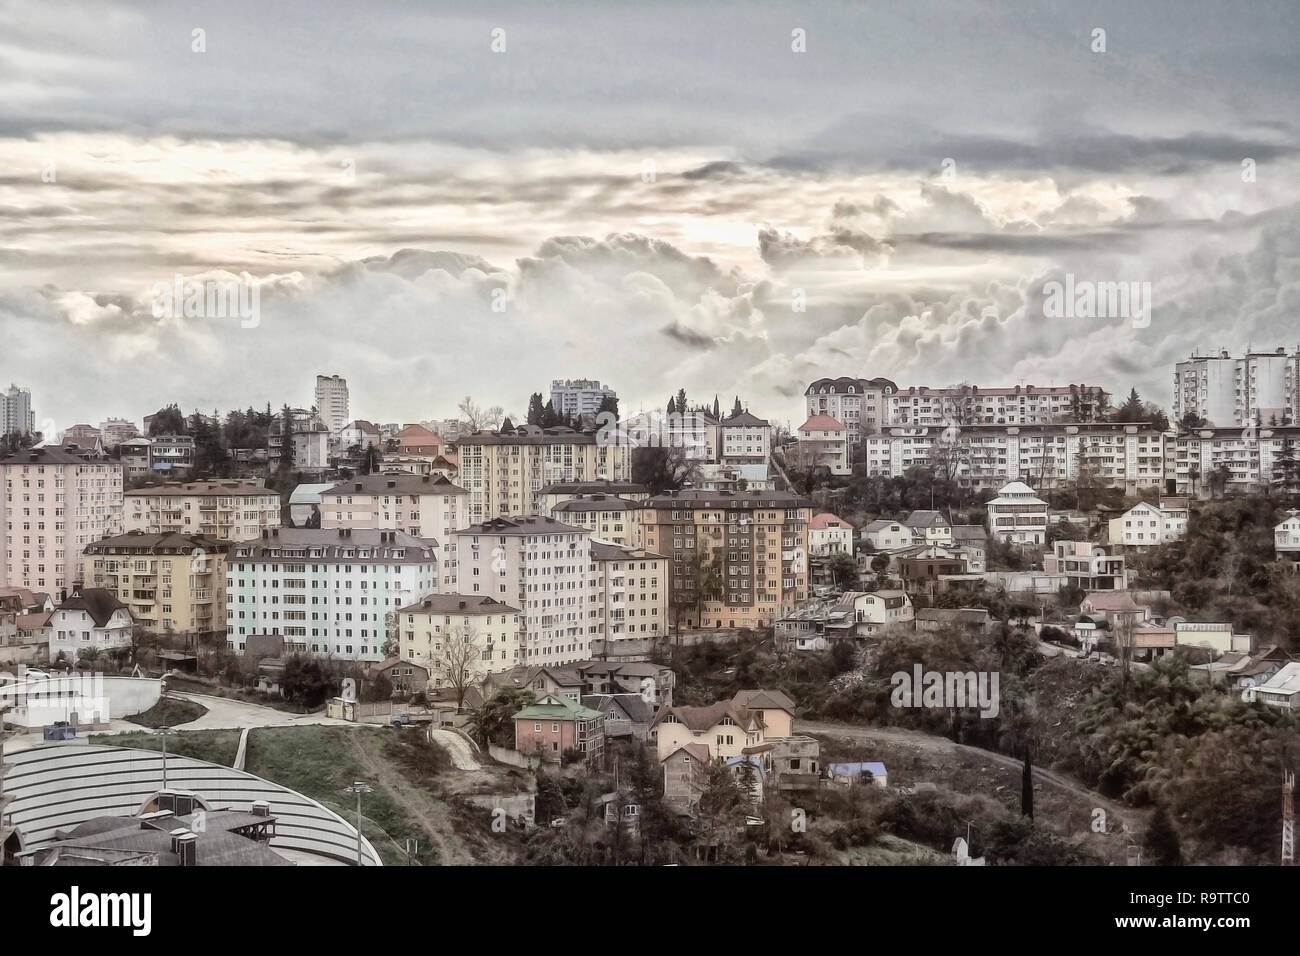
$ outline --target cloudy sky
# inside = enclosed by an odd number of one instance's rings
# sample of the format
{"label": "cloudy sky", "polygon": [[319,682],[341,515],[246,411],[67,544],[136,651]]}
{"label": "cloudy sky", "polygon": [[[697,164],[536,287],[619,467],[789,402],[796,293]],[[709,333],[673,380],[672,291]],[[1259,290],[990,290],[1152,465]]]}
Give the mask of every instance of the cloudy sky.
{"label": "cloudy sky", "polygon": [[[625,409],[659,408],[680,385],[696,398],[741,394],[756,412],[798,425],[802,387],[819,375],[887,376],[902,385],[1095,383],[1169,403],[1173,363],[1194,349],[1296,346],[1300,339],[1300,166],[1295,118],[1300,10],[1294,3],[822,3],[481,3],[0,3],[0,380],[30,386],[44,427],[143,415],[172,400],[187,409],[310,402],[315,372],[346,375],[355,416],[397,422],[451,416],[462,395],[518,413],[554,377],[597,377],[617,387]],[[1043,285],[1070,273],[1078,280],[1151,282],[1151,319],[1046,317]],[[258,322],[155,313],[156,285],[177,277],[257,280]]]}

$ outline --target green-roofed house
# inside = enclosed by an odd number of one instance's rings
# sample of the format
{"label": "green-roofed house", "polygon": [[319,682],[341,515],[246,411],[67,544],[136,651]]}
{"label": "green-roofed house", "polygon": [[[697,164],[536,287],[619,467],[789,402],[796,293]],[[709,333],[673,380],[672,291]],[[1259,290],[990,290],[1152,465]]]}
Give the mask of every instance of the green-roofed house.
{"label": "green-roofed house", "polygon": [[598,760],[604,749],[604,714],[580,704],[567,697],[549,694],[514,715],[516,750],[524,755],[537,755],[547,760],[558,761],[566,750],[575,749],[590,762]]}

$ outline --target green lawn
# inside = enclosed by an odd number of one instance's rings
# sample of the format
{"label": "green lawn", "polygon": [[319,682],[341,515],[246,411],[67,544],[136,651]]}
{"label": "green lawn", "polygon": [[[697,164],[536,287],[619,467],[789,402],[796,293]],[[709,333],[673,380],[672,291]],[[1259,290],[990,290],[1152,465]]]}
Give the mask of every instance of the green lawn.
{"label": "green lawn", "polygon": [[[237,752],[240,732],[236,730],[202,730],[198,731],[181,731],[166,737],[168,753],[191,757],[226,766],[232,766]],[[163,750],[162,736],[143,731],[120,734],[92,734],[91,742],[96,744],[155,750]]]}

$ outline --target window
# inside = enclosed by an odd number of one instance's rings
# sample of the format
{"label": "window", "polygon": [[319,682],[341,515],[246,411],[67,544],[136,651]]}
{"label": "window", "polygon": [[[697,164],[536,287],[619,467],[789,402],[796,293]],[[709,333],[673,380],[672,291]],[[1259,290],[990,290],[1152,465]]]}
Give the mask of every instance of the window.
{"label": "window", "polygon": [[542,724],[539,722],[535,722],[534,727],[534,733],[540,733],[542,729]]}

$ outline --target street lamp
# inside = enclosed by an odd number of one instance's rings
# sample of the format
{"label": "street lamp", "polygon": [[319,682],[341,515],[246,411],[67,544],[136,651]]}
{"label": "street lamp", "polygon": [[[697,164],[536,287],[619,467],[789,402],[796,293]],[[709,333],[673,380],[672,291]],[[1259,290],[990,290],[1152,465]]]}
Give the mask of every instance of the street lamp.
{"label": "street lamp", "polygon": [[178,735],[178,731],[169,727],[162,727],[154,730],[155,734],[162,737],[162,751],[163,755],[162,774],[162,788],[167,790],[167,736]]}
{"label": "street lamp", "polygon": [[357,860],[358,866],[362,866],[362,835],[361,826],[362,818],[361,807],[363,794],[372,793],[374,788],[364,781],[356,781],[351,785],[343,790],[347,793],[355,793],[357,798]]}

